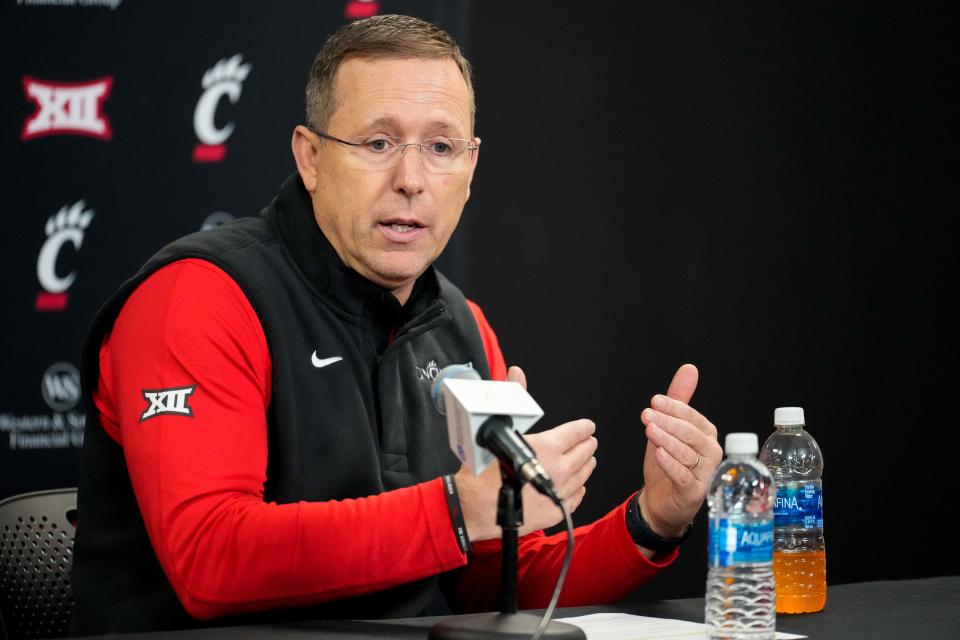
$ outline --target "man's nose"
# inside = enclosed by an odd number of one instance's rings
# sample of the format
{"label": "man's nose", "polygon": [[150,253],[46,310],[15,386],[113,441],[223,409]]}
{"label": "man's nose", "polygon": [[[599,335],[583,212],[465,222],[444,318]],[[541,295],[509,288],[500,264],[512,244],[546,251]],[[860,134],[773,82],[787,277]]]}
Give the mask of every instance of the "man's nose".
{"label": "man's nose", "polygon": [[425,183],[425,169],[420,146],[415,144],[411,144],[401,149],[397,165],[394,172],[394,189],[410,196],[417,194],[423,191]]}

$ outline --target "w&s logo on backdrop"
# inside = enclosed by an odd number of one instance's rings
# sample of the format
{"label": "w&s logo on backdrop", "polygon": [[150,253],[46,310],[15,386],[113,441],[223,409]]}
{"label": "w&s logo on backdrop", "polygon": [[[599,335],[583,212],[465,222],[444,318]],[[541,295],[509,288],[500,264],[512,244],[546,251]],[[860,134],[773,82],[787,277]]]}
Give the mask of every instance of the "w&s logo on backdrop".
{"label": "w&s logo on backdrop", "polygon": [[42,291],[37,294],[35,306],[38,311],[61,311],[66,309],[68,300],[68,290],[75,282],[76,272],[72,270],[64,276],[57,275],[58,258],[64,245],[69,244],[77,251],[81,249],[85,232],[94,217],[94,210],[85,210],[85,201],[81,200],[70,206],[63,206],[57,214],[50,217],[45,226],[46,239],[39,252],[37,263],[37,275]]}
{"label": "w&s logo on backdrop", "polygon": [[[81,397],[79,372],[72,363],[61,361],[50,365],[42,375],[40,388],[41,396],[52,412],[23,415],[0,412],[0,434],[4,434],[8,450],[44,450],[78,448],[82,446],[85,415],[82,410],[77,410]],[[0,449],[4,445],[0,438]]]}
{"label": "w&s logo on backdrop", "polygon": [[65,412],[74,408],[79,402],[81,398],[80,391],[80,375],[76,367],[67,362],[58,362],[48,368],[42,377],[41,390],[43,399],[52,410],[58,412]]}
{"label": "w&s logo on backdrop", "polygon": [[111,93],[113,77],[105,77],[93,81],[77,83],[56,83],[25,76],[22,80],[23,89],[27,98],[36,104],[37,109],[24,123],[20,139],[25,140],[47,135],[64,134],[79,135],[108,140],[112,137],[110,123],[103,112],[103,103]]}
{"label": "w&s logo on backdrop", "polygon": [[193,151],[193,161],[200,163],[219,162],[223,160],[226,154],[226,141],[232,134],[236,125],[231,121],[222,128],[217,127],[215,120],[216,112],[222,97],[226,96],[232,104],[236,104],[239,100],[244,82],[251,70],[252,64],[242,64],[242,55],[238,54],[230,58],[221,60],[204,74],[201,85],[204,91],[196,105],[193,122],[196,135],[199,141]]}

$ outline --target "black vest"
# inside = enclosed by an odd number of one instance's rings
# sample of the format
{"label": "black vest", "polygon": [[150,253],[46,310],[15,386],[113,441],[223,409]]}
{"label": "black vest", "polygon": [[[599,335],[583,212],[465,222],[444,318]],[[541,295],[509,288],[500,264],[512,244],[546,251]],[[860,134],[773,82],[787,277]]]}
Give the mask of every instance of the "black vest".
{"label": "black vest", "polygon": [[[392,295],[343,265],[315,223],[309,197],[297,175],[286,181],[275,200],[256,218],[244,218],[215,230],[194,233],[162,249],[105,304],[92,324],[82,356],[82,384],[87,420],[80,472],[79,517],[72,578],[77,601],[71,632],[81,634],[150,630],[202,626],[183,611],[151,547],[133,493],[121,447],[102,429],[92,399],[99,375],[99,347],[129,295],[149,274],[176,260],[193,257],[209,261],[227,272],[239,285],[262,323],[272,361],[272,398],[268,413],[268,462],[265,500],[280,503],[356,498],[411,485],[457,471],[459,463],[448,447],[445,421],[434,409],[430,396],[431,379],[445,364],[470,362],[485,379],[490,373],[478,327],[461,292],[432,268],[419,278],[403,310]],[[437,576],[385,591],[318,606],[213,621],[217,625],[311,618],[382,618],[422,616],[437,593]],[[310,361],[315,351],[320,357],[342,355],[336,376],[324,375]],[[384,349],[383,316],[393,313],[398,324],[394,338]]]}

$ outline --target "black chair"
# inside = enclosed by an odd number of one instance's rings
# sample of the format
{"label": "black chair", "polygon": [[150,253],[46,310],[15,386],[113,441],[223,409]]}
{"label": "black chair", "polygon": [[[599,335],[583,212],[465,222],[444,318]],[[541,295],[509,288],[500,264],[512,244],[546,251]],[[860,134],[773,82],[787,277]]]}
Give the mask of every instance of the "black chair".
{"label": "black chair", "polygon": [[71,488],[35,492],[18,495],[0,501],[0,630],[8,640],[65,637],[68,631],[68,622],[73,601],[70,578],[76,521],[77,489]]}

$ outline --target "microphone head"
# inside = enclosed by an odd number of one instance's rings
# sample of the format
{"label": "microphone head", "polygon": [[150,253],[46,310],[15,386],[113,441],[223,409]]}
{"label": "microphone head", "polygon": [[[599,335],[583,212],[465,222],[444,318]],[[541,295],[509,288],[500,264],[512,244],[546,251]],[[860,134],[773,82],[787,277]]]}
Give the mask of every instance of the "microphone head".
{"label": "microphone head", "polygon": [[448,379],[457,379],[480,380],[482,379],[478,372],[471,365],[465,364],[452,364],[441,369],[431,389],[431,397],[437,410],[440,414],[445,415],[445,405],[442,392],[443,382]]}

